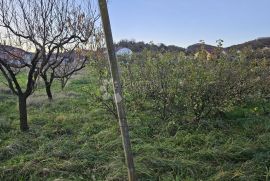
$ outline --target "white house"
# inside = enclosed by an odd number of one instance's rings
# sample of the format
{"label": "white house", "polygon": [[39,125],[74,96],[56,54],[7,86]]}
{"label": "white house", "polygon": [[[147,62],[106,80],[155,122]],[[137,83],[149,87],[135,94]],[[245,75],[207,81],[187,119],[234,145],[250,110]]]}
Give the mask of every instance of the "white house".
{"label": "white house", "polygon": [[116,50],[116,55],[119,56],[131,56],[133,54],[132,50],[131,50],[128,48],[123,48],[119,49],[117,52]]}

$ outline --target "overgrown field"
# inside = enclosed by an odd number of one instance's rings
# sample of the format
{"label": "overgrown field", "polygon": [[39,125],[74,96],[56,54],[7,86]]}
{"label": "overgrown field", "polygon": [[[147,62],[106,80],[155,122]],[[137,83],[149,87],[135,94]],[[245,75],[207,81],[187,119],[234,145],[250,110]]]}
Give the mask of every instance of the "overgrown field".
{"label": "overgrown field", "polygon": [[[97,97],[90,93],[97,89],[96,78],[91,71],[85,71],[85,73],[73,79],[64,91],[60,91],[60,85],[54,84],[54,100],[49,102],[42,86],[28,99],[28,110],[30,131],[26,133],[19,132],[18,108],[16,96],[12,95],[1,82],[0,103],[0,180],[6,181],[23,180],[127,180],[120,134],[117,121],[113,115],[103,109],[101,105],[97,104]],[[164,181],[201,180],[270,180],[270,116],[263,111],[260,103],[244,104],[240,106],[233,106],[220,117],[200,117],[200,121],[189,119],[190,116],[175,116],[159,115],[155,110],[149,109],[147,104],[141,110],[137,110],[128,102],[128,118],[138,180],[160,180]],[[270,105],[266,104],[267,109]]]}

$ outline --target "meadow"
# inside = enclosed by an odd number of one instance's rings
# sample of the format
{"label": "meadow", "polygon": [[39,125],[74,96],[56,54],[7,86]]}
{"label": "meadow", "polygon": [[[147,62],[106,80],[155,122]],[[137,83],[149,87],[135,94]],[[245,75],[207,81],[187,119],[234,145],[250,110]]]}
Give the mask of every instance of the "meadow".
{"label": "meadow", "polygon": [[[74,77],[62,92],[60,83],[56,81],[53,86],[53,101],[48,101],[42,81],[38,82],[38,88],[27,101],[30,131],[26,132],[19,131],[19,120],[17,99],[1,81],[0,86],[0,180],[10,181],[21,180],[126,180],[126,169],[118,123],[113,113],[113,107],[109,109],[103,105],[109,105],[110,97],[105,98],[100,87],[100,76],[110,76],[107,72],[98,73],[98,64],[89,66]],[[150,88],[135,95],[136,90],[123,80],[124,84],[128,119],[133,152],[138,180],[186,181],[199,180],[270,180],[270,115],[264,111],[270,108],[270,104],[253,101],[243,104],[230,104],[228,109],[228,101],[222,101],[227,104],[217,104],[218,110],[224,110],[222,117],[215,114],[201,115],[192,114],[195,109],[180,108],[186,113],[174,109],[174,105],[185,104],[181,101],[173,102],[171,106],[165,107],[165,113],[154,106],[160,107],[164,104],[155,102],[159,97],[162,101],[163,96],[153,95],[146,96],[140,101],[141,94],[146,95]],[[156,65],[160,65],[170,72],[175,72],[165,68],[167,63],[163,59],[170,59],[170,54],[160,59],[162,64],[153,64],[149,61],[146,67],[152,67],[149,71],[154,72]],[[129,78],[130,72],[127,64],[122,64],[122,75]],[[136,81],[137,87],[148,85],[143,81]],[[154,77],[145,76],[153,81],[151,85],[155,85]],[[174,94],[170,88],[166,95]],[[104,96],[102,102],[97,98]],[[138,70],[135,65],[131,70]],[[132,74],[135,81],[137,74]],[[189,69],[194,64],[189,64]],[[24,82],[23,77],[19,81]],[[212,85],[213,79],[209,79]],[[155,86],[154,91],[159,89]],[[181,97],[189,97],[185,95]]]}

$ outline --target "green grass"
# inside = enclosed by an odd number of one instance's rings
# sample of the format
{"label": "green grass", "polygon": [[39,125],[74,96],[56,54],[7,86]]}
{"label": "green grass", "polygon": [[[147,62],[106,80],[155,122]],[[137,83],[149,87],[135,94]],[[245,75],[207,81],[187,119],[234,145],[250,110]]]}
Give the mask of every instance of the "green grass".
{"label": "green grass", "polygon": [[[89,95],[80,91],[83,86],[91,84],[92,81],[87,74],[78,77],[69,84],[65,91],[60,92],[59,85],[55,85],[54,102],[48,102],[42,87],[32,95],[28,101],[28,108],[30,131],[26,133],[20,133],[17,109],[17,98],[5,90],[4,85],[0,83],[0,180],[63,180],[127,180],[120,134],[115,118],[92,104],[93,100]],[[268,115],[252,112],[252,107],[237,109],[229,114],[225,120],[202,120],[198,125],[184,120],[177,120],[163,121],[159,120],[152,115],[128,111],[128,117],[137,173],[139,180],[190,181],[195,180],[269,180],[270,176],[270,119]]]}

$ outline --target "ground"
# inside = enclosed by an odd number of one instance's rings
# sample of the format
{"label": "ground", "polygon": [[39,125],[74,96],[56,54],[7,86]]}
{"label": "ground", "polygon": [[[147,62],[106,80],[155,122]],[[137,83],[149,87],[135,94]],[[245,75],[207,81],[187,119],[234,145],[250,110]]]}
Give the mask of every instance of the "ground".
{"label": "ground", "polygon": [[[85,74],[74,78],[64,91],[60,90],[59,85],[54,85],[54,101],[48,102],[43,89],[37,90],[28,101],[28,110],[30,131],[26,133],[19,132],[18,111],[18,105],[16,97],[10,93],[4,85],[0,82],[0,180],[85,180],[127,180],[120,134],[117,121],[113,116],[107,113],[102,109],[92,104],[92,97],[80,89],[92,83],[89,75]],[[137,174],[139,180],[160,180],[164,181],[197,180],[269,180],[270,174],[270,119],[268,115],[259,114],[255,111],[249,111],[254,107],[244,107],[227,114],[227,119],[203,120],[196,124],[183,120],[176,120],[162,121],[152,116],[129,111],[128,118]]]}

